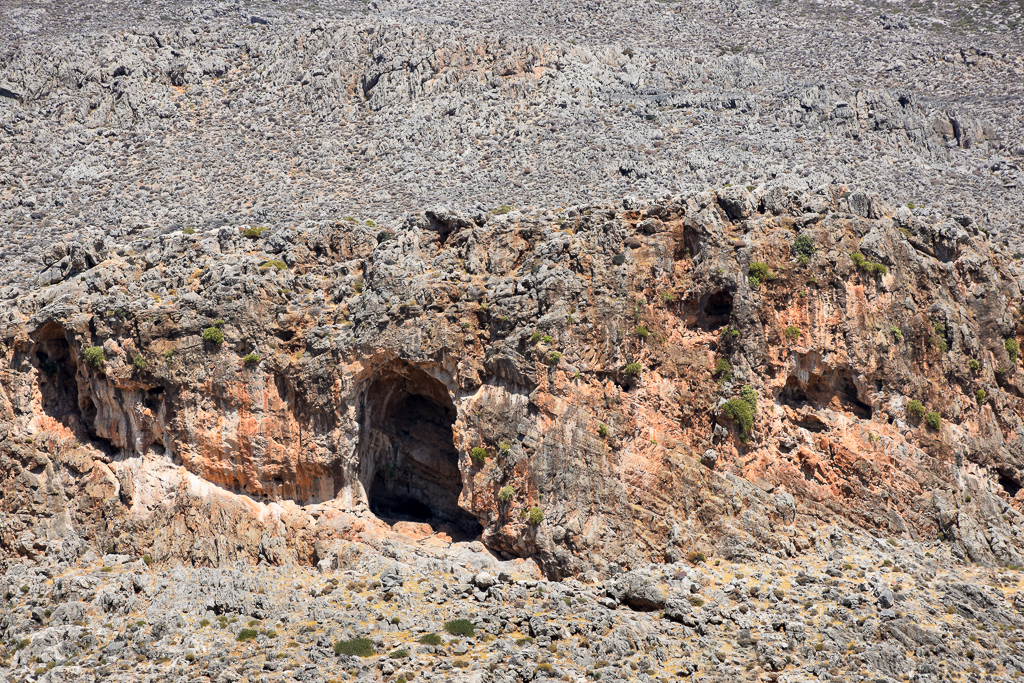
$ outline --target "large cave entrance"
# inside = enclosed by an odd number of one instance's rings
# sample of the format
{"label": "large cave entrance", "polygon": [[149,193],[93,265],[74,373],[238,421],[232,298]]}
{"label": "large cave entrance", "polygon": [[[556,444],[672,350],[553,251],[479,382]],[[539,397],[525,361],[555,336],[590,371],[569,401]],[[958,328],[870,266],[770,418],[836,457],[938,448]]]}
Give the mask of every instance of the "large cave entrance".
{"label": "large cave entrance", "polygon": [[459,540],[478,537],[483,530],[477,519],[457,505],[463,486],[458,454],[454,445],[452,428],[456,418],[456,410],[445,385],[422,369],[404,361],[394,360],[376,369],[363,394],[360,419],[360,439],[358,448],[360,476],[372,512],[386,522],[403,521],[425,522]]}

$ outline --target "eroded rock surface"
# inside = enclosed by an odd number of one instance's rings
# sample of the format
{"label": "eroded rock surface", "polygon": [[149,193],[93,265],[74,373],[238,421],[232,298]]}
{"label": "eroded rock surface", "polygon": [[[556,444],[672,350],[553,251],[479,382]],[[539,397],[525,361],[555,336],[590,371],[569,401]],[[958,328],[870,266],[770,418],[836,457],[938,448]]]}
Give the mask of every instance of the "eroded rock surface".
{"label": "eroded rock surface", "polygon": [[[1019,323],[1020,268],[989,250],[979,234],[950,220],[931,223],[845,188],[768,184],[647,203],[469,214],[433,208],[411,217],[395,232],[339,221],[307,230],[222,230],[97,247],[106,259],[80,273],[9,300],[3,318],[4,520],[0,546],[8,560],[58,553],[74,558],[87,544],[211,567],[238,560],[319,563],[324,542],[340,537],[375,542],[396,520],[426,525],[455,539],[475,537],[506,557],[536,557],[549,577],[581,576],[701,551],[734,558],[768,550],[790,555],[814,543],[810,522],[843,522],[902,538],[944,538],[977,563],[1021,564],[1019,513],[1021,407],[1013,347]],[[853,213],[865,205],[878,207],[877,219]]]}

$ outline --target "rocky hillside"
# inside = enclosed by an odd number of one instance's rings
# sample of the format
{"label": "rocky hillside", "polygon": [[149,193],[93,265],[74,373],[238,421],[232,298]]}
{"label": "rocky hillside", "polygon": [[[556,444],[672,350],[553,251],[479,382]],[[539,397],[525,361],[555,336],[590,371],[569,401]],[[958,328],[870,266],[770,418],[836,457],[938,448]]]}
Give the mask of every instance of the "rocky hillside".
{"label": "rocky hillside", "polygon": [[42,269],[41,248],[70,234],[128,238],[259,223],[299,226],[356,215],[396,229],[408,215],[435,204],[490,210],[497,206],[546,207],[702,191],[731,185],[757,185],[789,172],[826,183],[853,185],[929,219],[961,214],[1021,253],[1021,138],[1022,58],[1013,34],[970,32],[838,3],[817,10],[760,3],[593,2],[538,7],[536,3],[374,3],[368,8],[326,2],[313,17],[295,3],[184,5],[146,0],[134,14],[124,2],[96,8],[58,1],[33,10],[5,3],[0,57],[0,219],[14,234],[0,248],[6,264],[0,283],[26,283]]}
{"label": "rocky hillside", "polygon": [[838,187],[797,187],[775,183],[648,202],[525,213],[505,208],[489,213],[427,210],[390,232],[354,219],[303,230],[252,227],[201,234],[182,231],[121,245],[56,243],[46,251],[45,285],[9,300],[2,318],[5,520],[0,536],[7,561],[54,553],[74,558],[86,546],[209,567],[243,560],[316,564],[330,539],[377,539],[377,518],[431,522],[453,538],[477,536],[503,557],[535,557],[548,577],[604,575],[610,567],[678,559],[691,550],[737,559],[768,550],[791,554],[810,544],[813,524],[840,520],[890,537],[945,539],[977,563],[1022,564],[1016,503],[1022,477],[1020,388],[1017,380],[1020,269],[990,250],[969,224],[921,221],[904,208],[893,212],[876,197]]}
{"label": "rocky hillside", "polygon": [[1003,681],[1024,670],[1016,648],[1021,630],[1020,395],[1017,380],[1019,267],[991,252],[977,231],[954,221],[926,222],[860,191],[790,181],[649,202],[574,207],[558,211],[422,212],[393,232],[359,222],[328,223],[303,232],[286,227],[180,231],[152,240],[52,244],[43,286],[7,301],[3,322],[0,552],[3,559],[0,667],[37,680],[495,680],[625,680],[886,677],[990,674]]}
{"label": "rocky hillside", "polygon": [[40,3],[9,1],[0,5],[0,464],[0,680],[7,681],[580,681],[1009,681],[1024,674],[1024,507],[1024,388],[1018,375],[1022,322],[1021,8],[1013,3],[751,2],[594,2],[304,1]]}

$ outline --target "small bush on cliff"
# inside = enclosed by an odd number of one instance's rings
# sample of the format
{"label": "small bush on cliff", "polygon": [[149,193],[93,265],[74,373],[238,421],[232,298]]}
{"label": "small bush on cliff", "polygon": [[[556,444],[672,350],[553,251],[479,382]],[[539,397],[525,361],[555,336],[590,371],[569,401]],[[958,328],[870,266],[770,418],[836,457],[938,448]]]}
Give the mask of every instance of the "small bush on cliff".
{"label": "small bush on cliff", "polygon": [[816,249],[812,240],[807,235],[799,235],[794,241],[792,247],[792,251],[798,258],[803,257],[808,259],[815,254]]}
{"label": "small bush on cliff", "polygon": [[262,235],[267,229],[266,227],[250,227],[245,229],[243,233],[244,236],[249,239],[254,240],[260,239]]}
{"label": "small bush on cliff", "polygon": [[147,364],[144,358],[140,355],[135,355],[132,362],[133,368],[137,370],[143,370]]}
{"label": "small bush on cliff", "polygon": [[420,637],[417,641],[418,643],[423,644],[434,646],[438,646],[443,644],[443,639],[438,635],[433,633],[429,633]]}
{"label": "small bush on cliff", "polygon": [[748,268],[748,282],[751,289],[758,290],[763,282],[776,279],[775,275],[771,273],[769,266],[765,262],[754,262],[750,264]]}
{"label": "small bush on cliff", "polygon": [[920,419],[925,413],[925,409],[921,401],[913,399],[908,402],[906,410],[909,415]]}
{"label": "small bush on cliff", "polygon": [[617,253],[612,258],[612,265],[622,265],[625,263],[626,257],[625,253]]}
{"label": "small bush on cliff", "polygon": [[508,504],[512,499],[515,495],[515,488],[511,486],[506,486],[499,490],[498,497],[499,501],[503,504]]}
{"label": "small bush on cliff", "polygon": [[215,326],[213,327],[209,327],[204,330],[202,334],[202,338],[204,341],[219,345],[224,342],[224,335],[222,330]]}
{"label": "small bush on cliff", "polygon": [[478,464],[482,464],[486,462],[487,456],[487,452],[485,448],[477,446],[471,449],[471,457],[474,462]]}
{"label": "small bush on cliff", "polygon": [[926,424],[933,430],[939,431],[941,426],[941,416],[936,411],[931,411],[926,414],[925,419]]}
{"label": "small bush on cliff", "polygon": [[499,444],[499,452],[504,455],[510,452],[511,448],[511,444],[505,441],[501,441]]}
{"label": "small bush on cliff", "polygon": [[858,268],[867,274],[878,275],[885,275],[888,271],[887,267],[883,264],[867,260],[863,255],[858,252],[851,253],[851,259]]}
{"label": "small bush on cliff", "polygon": [[901,330],[896,326],[894,325],[890,327],[890,332],[897,343],[901,343],[903,340],[903,336]]}
{"label": "small bush on cliff", "polygon": [[598,427],[598,434],[602,437],[606,437],[609,432],[608,428],[605,424],[601,423]]}
{"label": "small bush on cliff", "polygon": [[1017,340],[1014,338],[1009,338],[1004,343],[1004,347],[1012,364],[1016,364],[1019,353],[1019,348]]}
{"label": "small bush on cliff", "polygon": [[730,363],[725,358],[718,358],[713,375],[723,381],[727,381],[733,377],[733,369]]}
{"label": "small bush on cliff", "polygon": [[980,364],[977,360],[972,358],[968,361],[968,365],[969,369],[973,372],[977,372],[980,368]]}
{"label": "small bush on cliff", "polygon": [[562,354],[559,352],[550,352],[548,356],[547,361],[548,365],[552,366],[557,365],[561,358]]}
{"label": "small bush on cliff", "polygon": [[87,348],[86,348],[83,355],[86,362],[98,368],[102,368],[104,364],[105,356],[102,346],[92,346]]}
{"label": "small bush on cliff", "polygon": [[254,353],[247,353],[242,359],[244,364],[249,365],[256,364],[260,362],[260,356]]}
{"label": "small bush on cliff", "polygon": [[527,519],[530,525],[537,526],[543,521],[544,517],[543,511],[540,507],[534,506],[529,509]]}
{"label": "small bush on cliff", "polygon": [[257,638],[259,634],[256,629],[249,628],[245,628],[238,633],[236,637],[236,641],[243,642]]}
{"label": "small bush on cliff", "polygon": [[799,327],[793,326],[788,326],[785,330],[785,335],[787,339],[791,340],[795,340],[801,336],[801,331]]}
{"label": "small bush on cliff", "polygon": [[473,637],[475,633],[475,627],[469,620],[463,619],[455,619],[444,624],[444,628],[449,634],[462,637]]}
{"label": "small bush on cliff", "polygon": [[346,655],[350,656],[367,657],[375,655],[376,653],[373,642],[366,638],[355,638],[350,640],[338,641],[333,646],[336,656]]}
{"label": "small bush on cliff", "polygon": [[625,366],[624,370],[627,375],[638,376],[642,371],[642,365],[637,362],[632,362]]}
{"label": "small bush on cliff", "polygon": [[741,396],[725,403],[721,408],[722,414],[736,423],[740,428],[740,438],[744,443],[748,442],[754,419],[757,412],[758,400],[756,392],[748,385],[744,385],[740,392]]}
{"label": "small bush on cliff", "polygon": [[979,406],[983,405],[987,398],[987,394],[985,390],[980,387],[975,393],[975,397],[977,402]]}
{"label": "small bush on cliff", "polygon": [[644,326],[637,326],[634,331],[637,336],[643,339],[647,339],[650,334],[649,330]]}
{"label": "small bush on cliff", "polygon": [[675,301],[675,295],[671,292],[663,292],[660,296],[661,301],[666,304],[669,304]]}

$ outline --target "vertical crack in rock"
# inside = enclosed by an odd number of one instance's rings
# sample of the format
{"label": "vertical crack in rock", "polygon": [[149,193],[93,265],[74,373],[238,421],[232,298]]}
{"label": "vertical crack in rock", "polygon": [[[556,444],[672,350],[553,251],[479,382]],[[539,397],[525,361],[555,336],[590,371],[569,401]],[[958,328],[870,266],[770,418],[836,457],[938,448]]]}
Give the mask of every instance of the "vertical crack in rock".
{"label": "vertical crack in rock", "polygon": [[458,506],[463,484],[453,433],[457,412],[445,385],[422,369],[404,361],[394,360],[375,370],[362,395],[358,453],[360,478],[372,512],[386,521],[400,520],[430,523],[435,529],[448,531],[453,537],[478,537],[483,529],[475,517]]}

